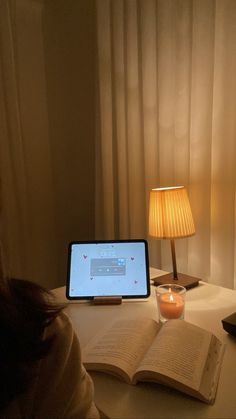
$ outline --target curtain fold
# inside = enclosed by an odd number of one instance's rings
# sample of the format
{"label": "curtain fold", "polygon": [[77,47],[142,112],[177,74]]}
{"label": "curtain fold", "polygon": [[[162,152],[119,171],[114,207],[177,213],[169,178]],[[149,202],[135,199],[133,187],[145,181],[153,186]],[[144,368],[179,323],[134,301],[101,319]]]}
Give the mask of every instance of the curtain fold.
{"label": "curtain fold", "polygon": [[102,158],[97,155],[97,166],[101,168],[103,176],[97,178],[97,188],[103,193],[100,197],[100,216],[97,222],[97,231],[106,238],[148,237],[151,264],[166,270],[171,270],[170,246],[168,241],[157,241],[149,238],[147,222],[149,189],[159,186],[185,185],[188,190],[196,228],[196,236],[176,241],[178,270],[201,278],[210,282],[232,288],[236,288],[235,253],[235,206],[236,105],[236,2],[231,0],[97,0],[98,65],[100,146]]}
{"label": "curtain fold", "polygon": [[[94,0],[85,1],[63,0],[54,1],[34,0],[0,0],[0,176],[1,190],[0,203],[2,210],[0,220],[0,236],[11,275],[32,280],[48,288],[54,288],[65,284],[67,272],[67,259],[68,243],[74,240],[89,240],[95,237],[95,88],[96,39],[95,35],[96,9]],[[106,155],[97,142],[97,150],[106,160]],[[105,180],[108,173],[105,169]],[[97,167],[99,174],[101,169]]]}
{"label": "curtain fold", "polygon": [[0,133],[1,169],[0,173],[2,188],[2,236],[8,268],[11,274],[17,277],[30,279],[40,283],[45,286],[54,287],[57,283],[55,233],[51,159],[51,154],[48,136],[48,120],[46,98],[46,86],[43,51],[42,20],[42,3],[33,1],[1,0],[0,6]]}
{"label": "curtain fold", "polygon": [[[1,2],[1,11],[0,15],[1,23],[1,64],[0,69],[2,82],[0,85],[1,92],[0,96],[1,116],[1,174],[2,192],[6,204],[1,206],[5,212],[3,218],[7,220],[11,230],[10,234],[12,243],[19,243],[20,237],[23,243],[26,241],[27,231],[27,203],[19,199],[21,195],[26,195],[25,172],[25,166],[22,143],[22,132],[19,119],[18,86],[15,71],[16,66],[13,46],[14,39],[11,24],[12,17],[9,3],[5,2]],[[23,252],[24,246],[16,248],[13,244],[11,251],[12,257],[14,260],[16,272],[22,273],[22,264],[25,259]],[[14,160],[17,168],[12,170],[12,160]],[[15,191],[12,195],[6,192],[11,188]],[[9,241],[5,239],[8,250],[11,246]],[[7,234],[2,225],[2,234]],[[5,157],[3,160],[3,153],[5,153]],[[19,175],[16,177],[16,170]],[[6,140],[10,137],[10,141]]]}

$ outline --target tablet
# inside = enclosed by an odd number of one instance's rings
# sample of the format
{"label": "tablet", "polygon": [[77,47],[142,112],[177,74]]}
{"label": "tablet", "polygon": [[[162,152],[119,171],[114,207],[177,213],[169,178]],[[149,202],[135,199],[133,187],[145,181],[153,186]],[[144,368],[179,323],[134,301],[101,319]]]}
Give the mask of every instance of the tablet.
{"label": "tablet", "polygon": [[77,241],[69,244],[68,257],[68,268],[66,290],[66,297],[69,299],[92,299],[95,297],[101,297],[118,296],[124,298],[147,298],[150,293],[148,246],[146,240],[140,239],[135,240],[99,241]]}

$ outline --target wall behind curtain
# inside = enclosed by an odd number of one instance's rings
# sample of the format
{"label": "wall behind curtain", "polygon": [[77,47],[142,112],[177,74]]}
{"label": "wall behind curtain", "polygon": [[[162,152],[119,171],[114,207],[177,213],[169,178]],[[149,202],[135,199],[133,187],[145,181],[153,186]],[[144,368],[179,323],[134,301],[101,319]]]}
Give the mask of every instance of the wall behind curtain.
{"label": "wall behind curtain", "polygon": [[95,66],[95,9],[93,1],[68,1],[10,0],[0,0],[0,175],[2,187],[1,203],[3,211],[1,215],[2,237],[9,270],[12,275],[34,280],[49,288],[65,284],[67,247],[70,240],[94,238],[94,131],[95,107],[94,96]]}
{"label": "wall behind curtain", "polygon": [[[235,189],[236,126],[236,2],[232,0],[97,0],[97,24],[99,77],[97,173],[97,204],[100,210],[96,221],[97,235],[107,238],[118,237],[148,237],[148,194],[151,187],[178,185],[185,185],[188,190],[196,227],[196,236],[176,241],[178,267],[179,271],[192,274],[210,282],[232,288],[236,287],[235,252],[235,222],[236,218]],[[166,270],[171,270],[169,243],[164,241],[159,242],[149,239],[151,264]]]}

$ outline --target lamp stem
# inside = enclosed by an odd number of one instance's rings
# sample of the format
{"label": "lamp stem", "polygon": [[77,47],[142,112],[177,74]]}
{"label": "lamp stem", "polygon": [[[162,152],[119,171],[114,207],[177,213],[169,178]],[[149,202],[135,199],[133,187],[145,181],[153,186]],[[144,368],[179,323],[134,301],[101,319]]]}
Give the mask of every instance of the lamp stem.
{"label": "lamp stem", "polygon": [[172,257],[173,271],[173,275],[175,280],[178,280],[177,269],[176,261],[175,246],[174,239],[172,239],[170,240],[171,244],[171,249]]}

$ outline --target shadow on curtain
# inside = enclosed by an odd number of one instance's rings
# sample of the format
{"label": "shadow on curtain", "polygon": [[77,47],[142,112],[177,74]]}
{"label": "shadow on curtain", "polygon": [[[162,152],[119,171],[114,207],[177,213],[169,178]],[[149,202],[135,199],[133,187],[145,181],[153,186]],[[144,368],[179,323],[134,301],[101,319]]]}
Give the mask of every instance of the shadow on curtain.
{"label": "shadow on curtain", "polygon": [[48,135],[48,124],[42,30],[42,4],[38,2],[27,2],[1,1],[0,6],[0,44],[1,50],[0,75],[1,81],[0,85],[1,163],[2,203],[3,212],[2,217],[2,233],[8,268],[13,275],[19,278],[23,277],[40,282],[44,285],[52,287],[56,285],[55,267],[57,266],[56,259],[54,211],[50,149]]}
{"label": "shadow on curtain", "polygon": [[51,288],[65,284],[66,278],[68,243],[73,240],[88,240],[94,238],[95,150],[94,129],[95,111],[95,4],[93,0],[82,1],[66,0],[48,1],[34,0],[0,0],[0,178],[2,189],[2,226],[1,239],[4,243],[5,254],[11,274],[17,277],[29,279]]}

